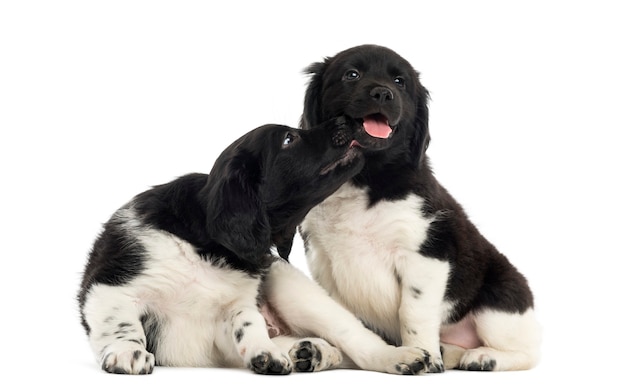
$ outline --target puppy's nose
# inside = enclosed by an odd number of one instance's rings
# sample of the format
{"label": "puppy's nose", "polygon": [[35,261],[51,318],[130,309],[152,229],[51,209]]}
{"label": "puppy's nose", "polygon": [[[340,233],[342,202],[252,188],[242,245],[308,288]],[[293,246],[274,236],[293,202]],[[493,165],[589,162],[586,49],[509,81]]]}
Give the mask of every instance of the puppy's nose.
{"label": "puppy's nose", "polygon": [[382,104],[386,102],[394,99],[393,93],[389,88],[385,87],[377,86],[379,87],[374,87],[370,92],[370,96],[380,104]]}

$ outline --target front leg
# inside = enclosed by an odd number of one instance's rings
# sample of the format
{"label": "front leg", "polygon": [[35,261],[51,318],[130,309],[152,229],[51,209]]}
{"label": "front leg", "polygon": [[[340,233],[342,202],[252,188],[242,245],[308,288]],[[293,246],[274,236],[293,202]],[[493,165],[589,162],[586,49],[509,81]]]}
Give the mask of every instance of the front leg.
{"label": "front leg", "polygon": [[227,326],[238,353],[241,357],[248,368],[259,374],[289,374],[292,370],[292,364],[288,356],[281,351],[280,348],[271,341],[268,334],[265,321],[263,317],[256,306],[241,306],[233,309],[227,322]]}
{"label": "front leg", "polygon": [[330,297],[326,291],[300,271],[285,261],[280,260],[273,263],[264,283],[264,290],[268,300],[294,334],[301,336],[314,336],[322,338],[340,350],[343,354],[344,361],[341,366],[398,374],[420,374],[425,372],[430,363],[430,357],[422,348],[410,346],[395,347],[387,344],[377,335],[363,325],[359,319]]}
{"label": "front leg", "polygon": [[449,273],[449,263],[417,254],[407,258],[406,262],[398,267],[398,272],[401,291],[401,300],[399,310],[400,332],[403,346],[413,346],[422,348],[429,353],[431,360],[427,370],[432,373],[444,372],[444,367],[440,349],[439,335],[443,308],[442,306]]}

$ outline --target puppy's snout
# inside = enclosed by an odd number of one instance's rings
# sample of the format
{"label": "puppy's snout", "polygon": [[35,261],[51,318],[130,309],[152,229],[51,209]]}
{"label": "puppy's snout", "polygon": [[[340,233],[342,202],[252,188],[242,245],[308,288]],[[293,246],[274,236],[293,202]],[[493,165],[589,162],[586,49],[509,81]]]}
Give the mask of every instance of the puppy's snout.
{"label": "puppy's snout", "polygon": [[379,87],[374,87],[370,92],[370,96],[380,104],[382,104],[388,101],[390,101],[394,99],[393,93],[390,89],[386,87],[378,86]]}

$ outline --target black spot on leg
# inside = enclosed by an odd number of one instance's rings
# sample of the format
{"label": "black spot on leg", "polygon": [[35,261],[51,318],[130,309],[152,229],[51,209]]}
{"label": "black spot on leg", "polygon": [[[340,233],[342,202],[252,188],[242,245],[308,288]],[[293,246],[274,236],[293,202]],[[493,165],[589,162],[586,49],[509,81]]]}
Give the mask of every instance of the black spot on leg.
{"label": "black spot on leg", "polygon": [[242,328],[235,330],[235,338],[237,343],[240,343],[244,335],[244,332]]}
{"label": "black spot on leg", "polygon": [[411,291],[412,295],[413,298],[417,299],[421,296],[422,292],[421,290],[415,287],[411,287]]}
{"label": "black spot on leg", "polygon": [[393,272],[394,275],[397,283],[400,285],[402,284],[402,279],[397,269],[394,269]]}

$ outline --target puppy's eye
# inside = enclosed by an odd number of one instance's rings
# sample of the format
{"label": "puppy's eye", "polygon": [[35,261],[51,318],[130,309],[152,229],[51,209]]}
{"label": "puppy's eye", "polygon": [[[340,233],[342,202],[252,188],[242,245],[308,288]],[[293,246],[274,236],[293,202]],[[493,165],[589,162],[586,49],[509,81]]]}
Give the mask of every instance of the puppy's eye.
{"label": "puppy's eye", "polygon": [[403,77],[397,76],[399,77],[395,77],[394,82],[396,84],[401,87],[405,87],[405,79]]}
{"label": "puppy's eye", "polygon": [[285,147],[291,144],[295,141],[296,137],[296,136],[290,133],[286,133],[282,143],[282,146]]}
{"label": "puppy's eye", "polygon": [[343,77],[343,80],[351,81],[353,80],[357,80],[360,78],[360,74],[357,70],[351,69],[346,72]]}

